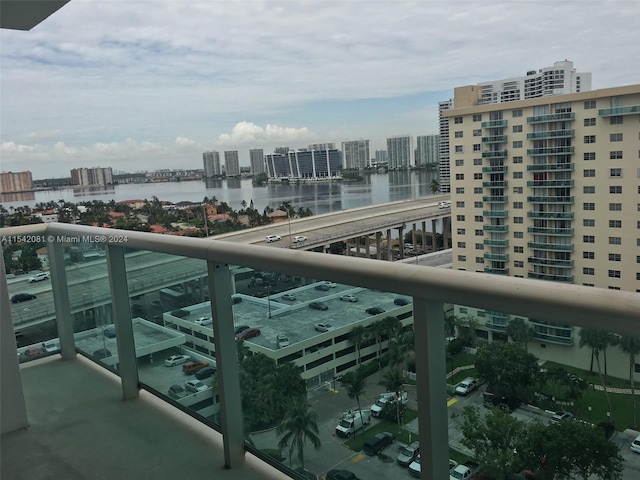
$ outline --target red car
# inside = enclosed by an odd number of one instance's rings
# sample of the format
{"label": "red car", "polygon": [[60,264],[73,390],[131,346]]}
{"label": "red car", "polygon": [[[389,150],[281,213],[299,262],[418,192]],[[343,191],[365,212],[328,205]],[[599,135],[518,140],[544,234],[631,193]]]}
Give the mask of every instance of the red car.
{"label": "red car", "polygon": [[261,333],[260,329],[256,328],[248,328],[237,334],[235,338],[240,339],[246,340],[257,336]]}

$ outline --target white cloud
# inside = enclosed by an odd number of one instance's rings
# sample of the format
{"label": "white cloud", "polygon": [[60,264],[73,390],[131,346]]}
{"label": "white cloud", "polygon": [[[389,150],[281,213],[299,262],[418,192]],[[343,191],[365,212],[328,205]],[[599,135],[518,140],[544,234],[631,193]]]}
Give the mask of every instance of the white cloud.
{"label": "white cloud", "polygon": [[267,124],[265,128],[250,122],[243,121],[236,124],[230,133],[224,133],[219,136],[218,140],[221,145],[252,145],[282,143],[287,145],[295,143],[303,142],[314,139],[315,135],[307,128],[283,127],[276,125]]}

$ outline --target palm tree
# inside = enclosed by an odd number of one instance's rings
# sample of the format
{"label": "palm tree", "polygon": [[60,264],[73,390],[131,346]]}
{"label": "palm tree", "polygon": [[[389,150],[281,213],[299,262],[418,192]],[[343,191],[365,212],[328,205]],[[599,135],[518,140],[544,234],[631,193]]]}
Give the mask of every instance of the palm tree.
{"label": "palm tree", "polygon": [[386,331],[386,328],[383,323],[381,319],[371,324],[367,327],[369,335],[374,338],[378,346],[378,356],[380,357],[382,353],[382,338]]}
{"label": "palm tree", "polygon": [[434,179],[431,181],[430,188],[431,193],[435,195],[440,189],[440,185],[438,180],[436,179]]}
{"label": "palm tree", "polygon": [[599,330],[583,329],[580,332],[580,347],[586,346],[592,348],[592,364],[595,357],[599,376],[603,386],[608,405],[608,410],[610,414],[609,421],[613,423],[613,412],[610,398],[606,383],[606,379],[602,372],[600,361],[600,353],[606,350],[607,346],[615,344],[616,340],[613,334]]}
{"label": "palm tree", "polygon": [[525,323],[524,319],[520,318],[516,318],[508,322],[506,330],[507,335],[516,343],[523,343],[527,352],[528,350],[528,342],[533,339],[534,335],[534,329],[530,326]]}
{"label": "palm tree", "polygon": [[290,466],[294,449],[297,449],[297,454],[303,470],[304,470],[304,448],[309,441],[317,451],[321,447],[321,442],[318,436],[319,432],[317,420],[317,414],[306,401],[306,399],[295,398],[291,403],[282,423],[277,427],[276,432],[279,435],[283,435],[278,444],[279,449],[288,448]]}
{"label": "palm tree", "polygon": [[[365,377],[360,372],[356,371],[352,371],[345,374],[340,381],[347,389],[347,394],[349,398],[355,399],[361,416],[362,416],[360,401],[360,398],[366,393],[364,389],[366,385]],[[356,433],[354,430],[354,439]]]}
{"label": "palm tree", "polygon": [[354,344],[357,350],[358,356],[358,365],[362,364],[361,363],[361,354],[360,349],[362,344],[364,343],[368,336],[368,332],[365,327],[361,325],[357,325],[350,331],[349,337],[350,341]]}
{"label": "palm tree", "polygon": [[401,389],[404,383],[404,379],[402,374],[400,370],[396,368],[390,368],[384,373],[382,380],[378,383],[385,387],[389,391],[394,391],[396,396],[396,404],[397,410],[396,414],[398,425],[399,431],[401,427],[400,408]]}
{"label": "palm tree", "polygon": [[633,429],[637,425],[635,391],[634,375],[635,371],[636,355],[640,355],[640,337],[634,336],[622,336],[619,341],[618,345],[623,352],[629,355],[629,360],[630,364],[629,375],[631,387],[633,414]]}

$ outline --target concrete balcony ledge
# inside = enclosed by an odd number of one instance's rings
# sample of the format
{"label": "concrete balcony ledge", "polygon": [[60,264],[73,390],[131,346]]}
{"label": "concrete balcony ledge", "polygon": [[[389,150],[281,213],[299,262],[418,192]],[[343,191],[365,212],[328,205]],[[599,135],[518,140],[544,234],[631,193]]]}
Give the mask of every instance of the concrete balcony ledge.
{"label": "concrete balcony ledge", "polygon": [[73,361],[63,361],[58,354],[47,358],[30,362],[20,367],[30,427],[3,435],[1,445],[2,463],[0,477],[8,479],[125,479],[129,478],[163,480],[174,480],[183,478],[254,479],[286,479],[290,478],[247,452],[244,465],[225,470],[222,435],[144,390],[137,399],[123,401],[120,379],[104,369],[81,357]]}

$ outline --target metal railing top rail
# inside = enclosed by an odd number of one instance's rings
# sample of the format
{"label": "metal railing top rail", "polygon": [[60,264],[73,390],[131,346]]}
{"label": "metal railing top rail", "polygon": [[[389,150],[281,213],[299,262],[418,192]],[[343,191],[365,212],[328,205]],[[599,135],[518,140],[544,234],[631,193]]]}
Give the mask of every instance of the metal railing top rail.
{"label": "metal railing top rail", "polygon": [[[381,261],[285,249],[272,248],[207,239],[191,238],[59,223],[48,223],[5,228],[0,229],[0,237],[21,237],[38,234],[55,242],[64,237],[104,237],[102,244],[190,257],[227,264],[244,266],[348,284],[403,294],[422,299],[503,311],[527,317],[534,316],[538,319],[632,335],[640,335],[640,295],[635,293],[528,279]],[[127,237],[127,243],[110,239],[118,236]]]}

